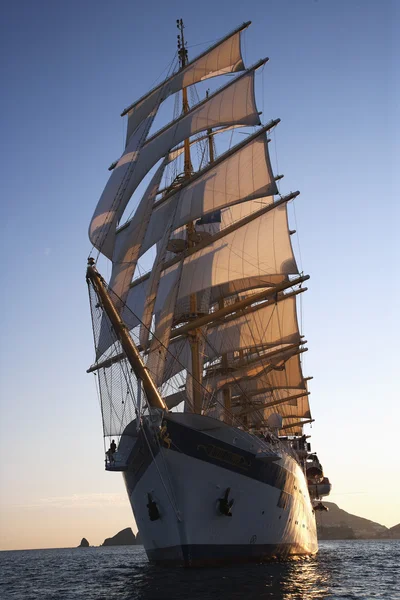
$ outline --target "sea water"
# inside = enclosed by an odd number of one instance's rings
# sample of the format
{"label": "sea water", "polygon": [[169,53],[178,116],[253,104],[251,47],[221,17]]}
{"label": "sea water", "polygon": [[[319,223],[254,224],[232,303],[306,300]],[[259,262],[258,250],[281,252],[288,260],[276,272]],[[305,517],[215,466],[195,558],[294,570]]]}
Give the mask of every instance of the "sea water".
{"label": "sea water", "polygon": [[211,599],[226,600],[234,599],[251,600],[266,599],[289,600],[339,599],[364,600],[377,599],[400,600],[400,541],[321,541],[319,553],[314,557],[271,563],[200,569],[166,568],[149,565],[143,546],[36,550],[0,552],[0,600],[187,600]]}

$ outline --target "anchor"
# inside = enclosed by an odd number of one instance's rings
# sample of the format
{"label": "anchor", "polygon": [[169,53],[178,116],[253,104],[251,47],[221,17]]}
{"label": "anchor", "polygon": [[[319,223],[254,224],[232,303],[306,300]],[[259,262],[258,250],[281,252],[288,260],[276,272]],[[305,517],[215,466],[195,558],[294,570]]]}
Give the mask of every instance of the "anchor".
{"label": "anchor", "polygon": [[159,519],[160,518],[160,514],[156,503],[152,498],[151,494],[149,492],[148,495],[148,503],[147,505],[149,517],[151,521],[155,521]]}
{"label": "anchor", "polygon": [[233,499],[229,501],[228,497],[229,499],[230,488],[227,488],[224,497],[218,499],[219,506],[219,510],[222,515],[232,517],[232,514],[231,509],[234,503],[234,499]]}

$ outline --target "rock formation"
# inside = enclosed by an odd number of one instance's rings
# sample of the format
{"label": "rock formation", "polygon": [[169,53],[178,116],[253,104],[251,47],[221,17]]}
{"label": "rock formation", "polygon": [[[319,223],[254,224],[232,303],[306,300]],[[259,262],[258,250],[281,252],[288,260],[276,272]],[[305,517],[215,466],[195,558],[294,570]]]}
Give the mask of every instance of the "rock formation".
{"label": "rock formation", "polygon": [[86,538],[82,538],[80,545],[77,547],[81,548],[85,548],[89,547],[89,543],[87,539]]}
{"label": "rock formation", "polygon": [[136,545],[143,545],[142,539],[139,530],[136,535]]}
{"label": "rock formation", "polygon": [[115,536],[105,539],[102,545],[105,546],[132,545],[135,545],[136,541],[135,536],[131,528],[127,528],[117,533]]}
{"label": "rock formation", "polygon": [[339,508],[336,504],[329,502],[323,502],[329,508],[329,512],[316,512],[316,518],[318,534],[319,539],[364,539],[391,538],[390,530],[386,527],[370,520],[351,514]]}
{"label": "rock formation", "polygon": [[391,539],[400,539],[400,524],[397,524],[389,529]]}

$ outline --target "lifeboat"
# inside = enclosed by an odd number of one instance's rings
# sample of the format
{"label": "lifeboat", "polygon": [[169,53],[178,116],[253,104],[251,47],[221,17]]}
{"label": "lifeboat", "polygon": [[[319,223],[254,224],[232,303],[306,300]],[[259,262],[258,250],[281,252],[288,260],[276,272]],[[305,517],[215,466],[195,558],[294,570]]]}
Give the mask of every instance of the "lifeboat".
{"label": "lifeboat", "polygon": [[311,454],[307,456],[306,465],[306,475],[309,486],[310,485],[321,483],[324,477],[323,469],[321,464],[318,459],[316,454]]}
{"label": "lifeboat", "polygon": [[323,477],[322,481],[317,483],[312,483],[308,482],[308,486],[310,497],[315,499],[330,495],[332,487],[331,483],[327,477]]}

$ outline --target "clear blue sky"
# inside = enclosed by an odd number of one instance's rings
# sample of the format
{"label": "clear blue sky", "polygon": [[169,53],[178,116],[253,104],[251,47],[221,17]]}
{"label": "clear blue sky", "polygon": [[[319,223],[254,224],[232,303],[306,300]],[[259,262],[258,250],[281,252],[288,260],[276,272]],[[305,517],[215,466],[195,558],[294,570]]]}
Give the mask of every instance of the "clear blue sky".
{"label": "clear blue sky", "polygon": [[276,0],[169,2],[26,0],[3,4],[1,28],[1,149],[2,213],[1,228],[3,291],[1,298],[1,478],[2,496],[1,549],[77,545],[83,535],[94,545],[126,526],[134,526],[120,475],[103,472],[103,450],[100,414],[93,379],[84,372],[93,359],[91,328],[84,273],[90,245],[87,236],[88,223],[108,176],[107,166],[123,151],[124,127],[119,111],[147,91],[176,53],[176,17],[184,18],[191,57],[244,21],[254,21],[245,36],[245,58],[248,66],[266,55],[271,59],[257,80],[258,104],[265,120],[281,117],[272,154],[274,170],[285,174],[281,191],[302,190],[296,206],[302,268],[312,276],[303,303],[304,330],[309,346],[304,373],[312,376],[313,443],[335,488],[331,499],[346,509],[390,526],[400,522],[397,431],[400,423],[397,361],[400,332],[398,310],[398,202],[394,194],[398,125],[398,58],[399,2],[387,0]]}

